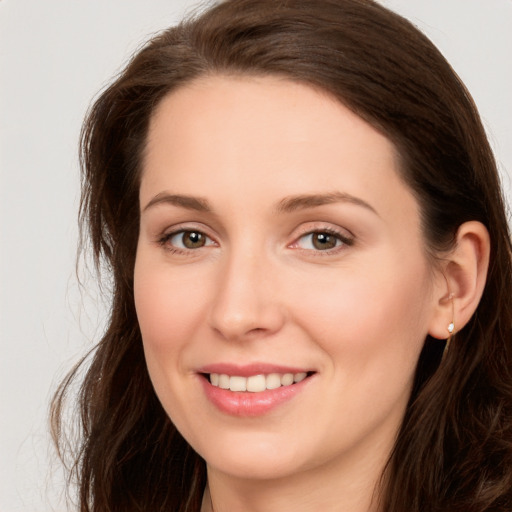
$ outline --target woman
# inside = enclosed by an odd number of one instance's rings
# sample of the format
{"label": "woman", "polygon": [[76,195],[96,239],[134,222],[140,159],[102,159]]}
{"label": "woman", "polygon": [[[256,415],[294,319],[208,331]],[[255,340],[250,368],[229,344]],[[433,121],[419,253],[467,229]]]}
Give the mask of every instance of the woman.
{"label": "woman", "polygon": [[[106,262],[113,275],[113,303],[109,327],[95,352],[81,389],[82,441],[76,460],[81,510],[222,511],[228,510],[503,511],[512,509],[511,259],[509,234],[494,160],[475,107],[463,85],[433,45],[405,20],[368,0],[228,0],[154,38],[95,103],[85,124],[82,139],[84,179],[82,219],[87,224],[97,263]],[[59,415],[68,380],[54,403],[55,432],[60,432]]]}

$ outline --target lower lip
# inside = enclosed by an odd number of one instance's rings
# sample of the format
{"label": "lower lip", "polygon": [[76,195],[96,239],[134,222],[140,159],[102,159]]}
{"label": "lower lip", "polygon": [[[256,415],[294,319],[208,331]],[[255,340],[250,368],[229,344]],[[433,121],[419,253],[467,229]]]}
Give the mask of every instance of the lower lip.
{"label": "lower lip", "polygon": [[199,376],[208,399],[222,412],[234,416],[243,416],[252,417],[264,415],[269,412],[292,399],[306,387],[311,379],[311,376],[298,383],[287,386],[282,386],[279,388],[256,393],[248,392],[235,392],[214,386],[205,377]]}

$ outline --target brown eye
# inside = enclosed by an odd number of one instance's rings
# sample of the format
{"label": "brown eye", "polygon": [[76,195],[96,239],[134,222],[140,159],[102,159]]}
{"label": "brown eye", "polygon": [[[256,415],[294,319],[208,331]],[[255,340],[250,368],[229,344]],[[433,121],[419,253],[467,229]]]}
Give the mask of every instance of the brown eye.
{"label": "brown eye", "polygon": [[299,248],[315,251],[324,251],[347,245],[351,245],[353,241],[339,234],[333,233],[326,231],[314,231],[306,234],[300,237],[296,243]]}
{"label": "brown eye", "polygon": [[211,245],[212,241],[205,234],[198,231],[180,231],[175,233],[168,237],[168,241],[170,244],[172,246],[179,249],[196,249],[201,248],[207,245]]}
{"label": "brown eye", "polygon": [[339,239],[333,235],[328,233],[312,233],[312,243],[315,248],[319,250],[324,250],[333,248],[337,246]]}
{"label": "brown eye", "polygon": [[182,234],[183,245],[187,248],[192,249],[204,246],[206,241],[205,237],[202,233],[191,231],[187,231]]}

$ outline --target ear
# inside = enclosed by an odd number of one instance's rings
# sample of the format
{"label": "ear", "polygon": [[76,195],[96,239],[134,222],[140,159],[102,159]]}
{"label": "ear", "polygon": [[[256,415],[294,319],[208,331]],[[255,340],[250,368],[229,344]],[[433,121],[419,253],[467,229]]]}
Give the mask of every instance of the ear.
{"label": "ear", "polygon": [[[488,231],[482,223],[475,221],[470,221],[461,225],[457,231],[455,247],[443,257],[440,272],[441,276],[435,289],[437,303],[428,333],[434,338],[445,339],[459,331],[465,326],[475,312],[483,293],[486,281],[489,262],[490,242]],[[453,333],[449,332],[448,327],[453,321],[454,327]]]}

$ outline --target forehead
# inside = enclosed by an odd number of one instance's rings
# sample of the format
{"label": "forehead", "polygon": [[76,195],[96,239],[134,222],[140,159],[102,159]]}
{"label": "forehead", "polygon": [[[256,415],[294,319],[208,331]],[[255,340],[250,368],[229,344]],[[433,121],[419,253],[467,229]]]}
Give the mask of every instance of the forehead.
{"label": "forehead", "polygon": [[416,208],[416,203],[398,172],[398,160],[394,146],[387,138],[331,96],[306,85],[274,77],[239,77],[213,76],[198,80],[171,93],[160,103],[151,119],[146,148],[141,188],[141,204],[151,195],[170,189],[177,193],[194,193],[203,196],[215,191],[220,202],[233,199],[230,195],[236,187],[246,193],[245,204],[261,193],[276,200],[285,195],[339,191],[372,199],[386,208],[399,201],[403,208]]}
{"label": "forehead", "polygon": [[[150,150],[152,142],[157,142],[160,133],[174,131],[174,136],[188,138],[192,134],[198,142],[206,123],[217,126],[217,131],[208,133],[208,138],[212,143],[231,131],[243,129],[237,133],[238,138],[243,135],[270,148],[272,141],[282,147],[287,139],[318,141],[322,138],[326,144],[335,139],[338,144],[343,133],[342,126],[350,130],[353,137],[371,138],[372,146],[382,148],[394,157],[394,147],[387,138],[379,133],[330,94],[318,88],[279,77],[213,75],[200,78],[171,92],[160,102],[151,118],[148,141]],[[282,130],[278,140],[271,138],[272,130]]]}

